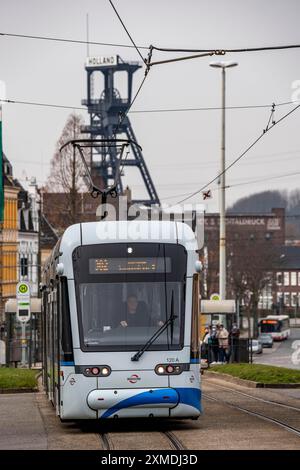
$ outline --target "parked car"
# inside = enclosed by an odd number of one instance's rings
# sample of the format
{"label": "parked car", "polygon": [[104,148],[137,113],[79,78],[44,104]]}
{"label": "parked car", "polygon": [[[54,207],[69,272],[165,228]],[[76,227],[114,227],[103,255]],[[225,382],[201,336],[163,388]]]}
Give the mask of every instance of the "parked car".
{"label": "parked car", "polygon": [[272,348],[273,346],[273,339],[271,335],[266,333],[262,333],[258,338],[258,339],[261,343],[263,348]]}
{"label": "parked car", "polygon": [[253,340],[249,340],[249,350],[251,353],[251,347],[252,349],[252,353],[255,354],[261,354],[263,351],[262,343],[257,339],[251,339]]}

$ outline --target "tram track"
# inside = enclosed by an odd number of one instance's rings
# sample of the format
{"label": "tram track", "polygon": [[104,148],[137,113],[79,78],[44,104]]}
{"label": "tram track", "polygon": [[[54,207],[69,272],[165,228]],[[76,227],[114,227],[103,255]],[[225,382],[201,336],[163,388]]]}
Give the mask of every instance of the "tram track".
{"label": "tram track", "polygon": [[[257,411],[250,410],[241,406],[219,398],[214,397],[206,393],[203,393],[203,398],[207,399],[207,400],[223,404],[233,409],[241,411],[245,413],[259,418],[265,421],[267,421],[277,425],[294,434],[300,437],[300,429],[294,427],[290,425],[285,422]],[[252,398],[251,395],[248,396]]]}
{"label": "tram track", "polygon": [[263,398],[251,395],[244,392],[227,387],[214,383],[213,384],[214,386],[220,389],[222,389],[235,394],[238,395],[247,397],[257,401],[262,402],[267,404],[276,405],[283,408],[289,409],[295,411],[300,412],[300,408],[290,405],[274,400],[270,400]]}
{"label": "tram track", "polygon": [[114,450],[114,448],[110,439],[108,436],[108,433],[100,433],[99,436],[102,446],[104,450]]}
{"label": "tram track", "polygon": [[169,431],[166,431],[162,432],[162,434],[167,437],[167,438],[171,444],[172,448],[175,450],[186,450],[186,448],[173,432]]}
{"label": "tram track", "polygon": [[[178,438],[172,431],[152,431],[155,433],[161,434],[166,442],[172,450],[186,450],[186,448],[183,444]],[[98,435],[100,440],[101,446],[104,450],[114,450],[119,446],[115,446],[113,440],[114,432],[110,433],[99,433]],[[137,433],[137,436],[141,437],[144,436],[140,433]],[[163,449],[163,445],[161,450],[170,450],[168,449]]]}

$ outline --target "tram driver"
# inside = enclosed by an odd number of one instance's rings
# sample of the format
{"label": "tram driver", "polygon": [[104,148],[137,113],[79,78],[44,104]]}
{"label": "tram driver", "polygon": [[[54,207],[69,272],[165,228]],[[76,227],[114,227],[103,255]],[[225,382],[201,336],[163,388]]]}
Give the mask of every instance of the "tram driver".
{"label": "tram driver", "polygon": [[154,322],[150,315],[148,308],[146,303],[142,301],[138,301],[137,296],[133,294],[128,296],[126,304],[125,312],[126,312],[125,318],[121,319],[120,324],[123,328],[134,326],[132,327],[155,326],[163,326],[163,321]]}

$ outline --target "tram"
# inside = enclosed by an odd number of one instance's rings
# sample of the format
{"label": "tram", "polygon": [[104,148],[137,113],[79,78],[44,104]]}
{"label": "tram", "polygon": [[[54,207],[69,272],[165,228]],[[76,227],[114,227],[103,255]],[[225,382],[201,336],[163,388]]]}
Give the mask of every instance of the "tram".
{"label": "tram", "polygon": [[290,321],[288,315],[268,315],[267,317],[260,319],[259,324],[260,332],[269,334],[273,337],[274,341],[279,341],[287,339],[290,335]]}
{"label": "tram", "polygon": [[42,294],[43,332],[43,377],[45,390],[61,420],[101,419],[112,418],[198,418],[201,412],[200,368],[199,359],[199,283],[197,245],[193,231],[188,225],[181,222],[151,221],[103,221],[76,224],[69,227],[58,242],[43,269],[41,286]]}

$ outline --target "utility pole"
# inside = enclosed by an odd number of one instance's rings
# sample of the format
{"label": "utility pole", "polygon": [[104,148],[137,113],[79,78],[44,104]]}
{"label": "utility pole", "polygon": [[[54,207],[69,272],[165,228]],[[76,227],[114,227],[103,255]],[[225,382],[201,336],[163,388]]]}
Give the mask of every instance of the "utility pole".
{"label": "utility pole", "polygon": [[219,205],[220,217],[219,240],[219,293],[221,301],[226,299],[226,215],[225,192],[225,150],[226,126],[226,84],[226,74],[225,69],[231,67],[237,66],[238,62],[231,62],[223,61],[221,62],[211,62],[209,66],[222,69],[222,116],[221,139],[221,160],[219,186]]}

